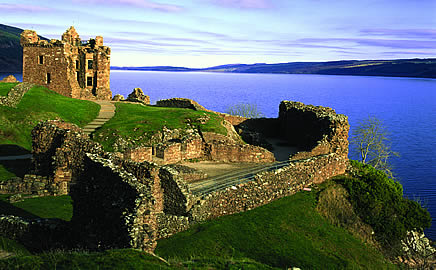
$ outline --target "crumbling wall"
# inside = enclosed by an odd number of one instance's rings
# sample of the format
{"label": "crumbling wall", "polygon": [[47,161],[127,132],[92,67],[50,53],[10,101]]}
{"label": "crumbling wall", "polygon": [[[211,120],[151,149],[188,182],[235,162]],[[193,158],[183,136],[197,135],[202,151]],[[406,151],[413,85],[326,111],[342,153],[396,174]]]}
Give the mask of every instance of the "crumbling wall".
{"label": "crumbling wall", "polygon": [[84,134],[80,128],[73,124],[55,120],[48,120],[50,121],[41,122],[33,129],[31,134],[32,138],[32,152],[33,156],[32,165],[32,172],[37,175],[45,176],[51,179],[55,182],[66,182],[69,184],[74,183],[78,175],[83,169],[83,160],[86,153],[91,153],[102,154],[103,151],[100,145],[90,140],[86,134]]}
{"label": "crumbling wall", "polygon": [[22,98],[34,85],[35,84],[25,83],[20,83],[14,87],[8,92],[7,96],[0,96],[0,106],[16,107],[20,102]]}
{"label": "crumbling wall", "polygon": [[337,114],[333,109],[319,106],[307,105],[300,102],[282,101],[279,110],[279,118],[282,135],[293,145],[298,146],[306,151],[298,153],[291,159],[297,159],[306,158],[319,155],[331,153],[336,153],[345,158],[348,154],[348,136],[349,126],[347,117],[341,114]]}
{"label": "crumbling wall", "polygon": [[70,193],[73,201],[73,213],[72,224],[88,248],[102,249],[115,248],[136,248],[149,251],[153,250],[156,244],[157,225],[156,216],[162,209],[160,184],[157,167],[149,163],[137,163],[118,159],[109,155],[104,157],[93,154],[87,154],[84,160],[84,169],[78,178],[77,184],[73,186]]}
{"label": "crumbling wall", "polygon": [[139,147],[135,148],[132,148],[128,149],[123,153],[124,159],[129,159],[136,162],[140,162],[147,161],[151,162],[152,160],[152,147]]}
{"label": "crumbling wall", "polygon": [[68,193],[68,183],[63,181],[55,181],[51,178],[46,177],[37,175],[33,175],[27,174],[23,178],[15,177],[5,181],[0,182],[0,194],[30,194],[40,196],[51,196],[64,195]]}
{"label": "crumbling wall", "polygon": [[254,180],[241,184],[233,186],[223,190],[212,193],[201,199],[201,203],[194,206],[191,212],[193,220],[199,221],[249,210],[263,205],[280,198],[294,194],[305,187],[309,187],[313,184],[320,183],[331,177],[344,173],[348,164],[348,160],[340,159],[334,154],[321,156],[295,162],[284,168],[269,172],[264,172],[257,175]]}
{"label": "crumbling wall", "polygon": [[186,108],[200,111],[209,111],[195,101],[190,99],[184,98],[172,98],[170,99],[160,100],[156,102],[156,106],[161,107]]}
{"label": "crumbling wall", "polygon": [[243,145],[235,144],[230,144],[225,142],[219,141],[214,141],[210,146],[209,154],[211,160],[223,162],[242,162],[263,163],[274,162],[275,158],[273,154],[264,148],[247,144]]}

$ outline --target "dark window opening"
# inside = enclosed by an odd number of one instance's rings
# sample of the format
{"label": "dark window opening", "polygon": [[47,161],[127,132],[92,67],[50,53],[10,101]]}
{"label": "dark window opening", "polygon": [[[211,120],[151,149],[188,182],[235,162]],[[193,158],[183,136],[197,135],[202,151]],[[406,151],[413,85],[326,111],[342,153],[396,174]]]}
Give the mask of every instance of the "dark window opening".
{"label": "dark window opening", "polygon": [[44,62],[44,57],[45,56],[41,55],[39,57],[39,64],[43,64]]}
{"label": "dark window opening", "polygon": [[93,77],[87,77],[87,86],[93,86]]}
{"label": "dark window opening", "polygon": [[88,60],[88,69],[93,69],[93,60]]}
{"label": "dark window opening", "polygon": [[48,72],[46,78],[47,84],[50,84],[51,82],[51,74],[49,73]]}
{"label": "dark window opening", "polygon": [[76,69],[79,69],[79,60],[76,60]]}
{"label": "dark window opening", "polygon": [[80,81],[79,78],[79,72],[76,72],[76,78],[78,82]]}

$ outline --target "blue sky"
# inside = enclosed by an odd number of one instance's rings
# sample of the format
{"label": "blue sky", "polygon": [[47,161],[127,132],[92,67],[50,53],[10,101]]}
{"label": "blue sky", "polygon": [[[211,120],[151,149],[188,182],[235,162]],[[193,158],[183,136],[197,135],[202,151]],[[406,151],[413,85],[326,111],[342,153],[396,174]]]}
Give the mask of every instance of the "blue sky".
{"label": "blue sky", "polygon": [[436,0],[231,0],[109,0],[31,1],[15,0],[0,2],[0,23],[27,29],[32,29],[46,37],[59,39],[61,35],[69,26],[74,25],[83,40],[101,34],[104,38],[104,43],[112,48],[111,64],[119,66],[143,66],[164,65],[194,67],[205,67],[223,64],[242,63],[271,63],[305,61],[320,61],[362,59],[436,58]]}

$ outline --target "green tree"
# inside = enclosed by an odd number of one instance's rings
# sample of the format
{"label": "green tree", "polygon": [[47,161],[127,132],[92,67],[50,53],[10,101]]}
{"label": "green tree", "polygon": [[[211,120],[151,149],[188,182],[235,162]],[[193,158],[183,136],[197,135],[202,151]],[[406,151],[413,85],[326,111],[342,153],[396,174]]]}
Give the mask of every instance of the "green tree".
{"label": "green tree", "polygon": [[358,152],[361,163],[371,165],[375,168],[384,171],[389,177],[393,178],[392,169],[388,160],[393,156],[399,156],[399,153],[392,151],[391,148],[388,137],[388,133],[379,119],[375,117],[369,117],[361,121],[352,133],[351,143],[356,147],[354,149]]}
{"label": "green tree", "polygon": [[243,103],[238,103],[227,108],[226,113],[231,115],[240,116],[248,118],[259,118],[264,116],[259,110],[257,105],[253,104]]}

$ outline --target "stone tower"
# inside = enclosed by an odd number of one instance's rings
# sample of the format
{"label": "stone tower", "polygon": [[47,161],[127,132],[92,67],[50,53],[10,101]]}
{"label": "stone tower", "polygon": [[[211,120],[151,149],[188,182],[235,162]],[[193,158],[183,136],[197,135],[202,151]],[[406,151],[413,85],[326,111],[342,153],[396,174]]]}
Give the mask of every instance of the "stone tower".
{"label": "stone tower", "polygon": [[80,37],[72,25],[62,36],[62,40],[53,39],[49,42],[45,40],[40,40],[36,32],[31,30],[24,30],[21,34],[21,38],[20,42],[23,49],[23,82],[33,83],[44,86],[65,96],[80,99],[87,99],[110,100],[112,96],[110,89],[110,55],[111,51],[109,47],[103,45],[103,37],[99,36],[88,41],[81,41]]}

